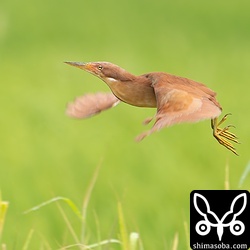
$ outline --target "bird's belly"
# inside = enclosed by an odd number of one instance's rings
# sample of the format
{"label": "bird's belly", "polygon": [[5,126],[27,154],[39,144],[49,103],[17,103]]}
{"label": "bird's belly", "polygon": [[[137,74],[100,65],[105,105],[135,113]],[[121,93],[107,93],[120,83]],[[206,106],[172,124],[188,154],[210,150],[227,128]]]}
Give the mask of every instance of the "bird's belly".
{"label": "bird's belly", "polygon": [[134,106],[143,107],[155,107],[157,106],[156,101],[156,99],[154,91],[152,87],[143,87],[138,88],[134,87],[132,88],[124,86],[123,87],[117,88],[111,88],[112,91],[117,98],[126,103]]}

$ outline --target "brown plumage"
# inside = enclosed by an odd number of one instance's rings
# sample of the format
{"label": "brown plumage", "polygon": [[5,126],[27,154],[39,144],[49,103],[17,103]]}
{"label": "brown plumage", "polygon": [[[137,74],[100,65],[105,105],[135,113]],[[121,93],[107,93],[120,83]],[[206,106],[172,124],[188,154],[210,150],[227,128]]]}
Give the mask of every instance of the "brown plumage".
{"label": "brown plumage", "polygon": [[216,93],[207,87],[205,85],[189,79],[161,72],[155,72],[136,76],[126,71],[118,66],[108,62],[94,62],[90,63],[66,62],[66,63],[84,70],[102,79],[110,88],[113,93],[106,93],[88,94],[77,98],[74,102],[69,104],[67,110],[67,114],[72,117],[79,118],[86,118],[112,107],[119,103],[119,100],[131,105],[141,107],[146,107],[157,108],[157,112],[155,116],[147,119],[144,123],[148,123],[155,118],[155,123],[151,129],[143,133],[136,138],[137,142],[141,140],[146,136],[154,132],[177,123],[188,122],[197,122],[206,119],[211,119],[211,123],[214,137],[218,140],[218,142],[236,154],[236,150],[228,140],[238,143],[236,136],[229,131],[230,125],[222,129],[217,126],[226,120],[227,116],[226,114],[219,123],[216,118],[221,114],[222,109],[215,97]]}

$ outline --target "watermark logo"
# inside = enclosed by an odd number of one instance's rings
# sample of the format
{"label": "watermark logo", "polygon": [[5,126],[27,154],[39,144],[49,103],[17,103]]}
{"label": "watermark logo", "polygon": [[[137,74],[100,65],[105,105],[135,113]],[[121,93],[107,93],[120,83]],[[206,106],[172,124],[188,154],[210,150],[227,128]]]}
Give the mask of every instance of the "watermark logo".
{"label": "watermark logo", "polygon": [[190,199],[190,245],[192,249],[248,249],[250,246],[250,196],[248,191],[236,190],[197,190],[191,192]]}

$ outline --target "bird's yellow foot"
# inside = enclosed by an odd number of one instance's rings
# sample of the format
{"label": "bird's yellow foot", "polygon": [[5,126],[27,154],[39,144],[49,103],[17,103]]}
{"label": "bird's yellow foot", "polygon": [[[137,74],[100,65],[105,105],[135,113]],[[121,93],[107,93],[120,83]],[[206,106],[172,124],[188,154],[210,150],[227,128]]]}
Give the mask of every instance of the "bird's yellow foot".
{"label": "bird's yellow foot", "polygon": [[236,136],[233,133],[229,132],[230,127],[235,127],[232,125],[228,125],[222,129],[218,127],[227,119],[228,115],[232,115],[231,114],[227,114],[219,121],[219,123],[217,118],[215,118],[211,120],[211,124],[213,131],[213,135],[220,144],[224,146],[235,154],[238,155],[235,148],[230,141],[234,142],[235,143],[239,143]]}

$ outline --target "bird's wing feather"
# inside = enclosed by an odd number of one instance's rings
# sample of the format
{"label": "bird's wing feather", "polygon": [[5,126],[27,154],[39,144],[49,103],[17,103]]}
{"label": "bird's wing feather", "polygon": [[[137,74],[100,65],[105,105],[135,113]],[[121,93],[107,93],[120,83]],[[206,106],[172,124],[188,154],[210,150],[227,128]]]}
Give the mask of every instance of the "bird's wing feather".
{"label": "bird's wing feather", "polygon": [[[198,85],[188,86],[188,85],[183,89],[183,85],[175,84],[170,84],[165,80],[156,80],[153,85],[156,97],[157,103],[157,113],[155,116],[155,123],[151,129],[138,136],[136,140],[140,141],[146,136],[165,127],[170,126],[177,123],[186,122],[196,122],[205,119],[215,118],[221,114],[221,108],[215,104],[211,98],[214,98],[214,92],[208,93],[202,90],[207,87],[205,85],[201,85],[201,90]],[[198,88],[196,92],[193,92],[194,88]]]}
{"label": "bird's wing feather", "polygon": [[96,93],[92,94],[87,94],[80,97],[78,97],[72,102],[67,105],[66,114],[71,117],[81,119],[90,117],[110,108],[117,105],[119,103],[119,99],[118,99],[111,93]]}

